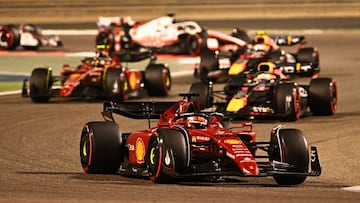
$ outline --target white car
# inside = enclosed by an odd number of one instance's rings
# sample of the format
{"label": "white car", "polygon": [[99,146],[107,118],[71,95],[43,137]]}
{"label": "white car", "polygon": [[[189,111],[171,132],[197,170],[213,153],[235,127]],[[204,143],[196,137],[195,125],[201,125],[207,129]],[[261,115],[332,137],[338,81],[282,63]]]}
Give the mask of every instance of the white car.
{"label": "white car", "polygon": [[41,46],[61,47],[64,45],[58,36],[49,36],[43,35],[41,30],[39,27],[32,24],[18,25],[20,26],[12,25],[4,25],[0,26],[0,48],[10,50],[15,50],[19,46],[23,47],[26,50],[38,50]]}

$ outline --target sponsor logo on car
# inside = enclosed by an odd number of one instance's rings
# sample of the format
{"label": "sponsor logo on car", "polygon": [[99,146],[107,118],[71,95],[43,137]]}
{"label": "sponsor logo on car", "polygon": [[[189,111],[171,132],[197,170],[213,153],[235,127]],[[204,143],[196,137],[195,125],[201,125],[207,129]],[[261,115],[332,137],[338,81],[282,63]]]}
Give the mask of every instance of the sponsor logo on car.
{"label": "sponsor logo on car", "polygon": [[140,138],[137,138],[135,146],[135,154],[137,162],[138,163],[144,163],[145,151],[145,145],[143,140],[139,137]]}

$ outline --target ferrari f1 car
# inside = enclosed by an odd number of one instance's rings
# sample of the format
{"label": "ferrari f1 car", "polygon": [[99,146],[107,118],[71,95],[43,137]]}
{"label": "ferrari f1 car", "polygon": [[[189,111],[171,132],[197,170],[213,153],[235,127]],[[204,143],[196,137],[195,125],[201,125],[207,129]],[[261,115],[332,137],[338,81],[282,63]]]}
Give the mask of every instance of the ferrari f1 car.
{"label": "ferrari f1 car", "polygon": [[[43,103],[49,101],[50,97],[54,96],[67,97],[75,97],[97,99],[108,99],[117,101],[146,96],[168,96],[171,86],[171,79],[169,67],[165,64],[159,64],[155,63],[155,56],[149,54],[150,62],[144,70],[132,69],[122,65],[118,56],[104,56],[88,57],[82,60],[82,64],[75,68],[70,68],[68,64],[64,64],[63,69],[60,76],[53,76],[51,67],[41,68],[34,68],[29,79],[24,81],[22,96],[30,95],[33,102]],[[123,58],[130,59],[134,61],[138,59],[144,59],[146,52],[142,54],[129,57],[129,53],[125,53]],[[59,82],[61,86],[54,86]]]}
{"label": "ferrari f1 car", "polygon": [[[235,119],[262,118],[276,118],[282,121],[296,121],[302,116],[309,115],[309,110],[314,115],[333,115],[336,111],[338,99],[336,81],[331,78],[317,78],[311,79],[309,85],[300,85],[291,81],[278,69],[274,63],[268,62],[263,62],[258,65],[258,72],[254,74],[245,74],[232,77],[225,85],[223,90],[217,91],[214,90],[214,84],[211,82],[207,83],[194,83],[190,88],[190,92],[197,93],[200,95],[198,99],[204,109],[214,105],[222,112],[228,116]],[[221,100],[214,102],[215,97]]]}
{"label": "ferrari f1 car", "polygon": [[[256,71],[258,64],[266,61],[275,63],[285,75],[294,76],[317,77],[320,71],[319,58],[319,53],[316,47],[305,47],[305,36],[270,36],[263,32],[258,32],[253,41],[245,46],[234,46],[238,49],[231,49],[225,52],[218,51],[220,45],[218,41],[208,36],[207,45],[208,48],[203,51],[200,56],[200,63],[196,70],[200,73],[200,77],[202,81],[217,81],[220,79],[227,79],[229,76],[241,74],[245,71]],[[299,47],[296,53],[291,53],[279,48],[282,46],[291,46],[299,44]]]}
{"label": "ferrari f1 car", "polygon": [[[282,125],[278,125],[271,130],[269,141],[262,142],[256,141],[256,134],[252,129],[252,123],[246,122],[236,127],[225,128],[222,121],[223,114],[215,112],[209,113],[201,113],[191,98],[195,94],[180,94],[185,98],[177,102],[105,102],[102,114],[106,121],[94,121],[86,123],[82,130],[80,141],[80,159],[83,170],[87,173],[123,174],[129,176],[138,175],[147,176],[156,183],[162,183],[211,178],[232,177],[257,177],[272,176],[278,185],[297,185],[303,183],[307,176],[320,176],[321,170],[317,149],[311,145],[310,152],[304,134],[299,129],[286,128]],[[158,119],[158,124],[150,128],[150,120],[148,129],[125,133],[121,131],[120,126],[114,119],[113,114],[117,114],[134,119]]]}
{"label": "ferrari f1 car", "polygon": [[180,54],[199,55],[203,46],[206,41],[202,38],[206,35],[217,40],[219,44],[219,49],[236,49],[247,44],[243,39],[244,38],[249,37],[241,30],[235,28],[231,35],[227,35],[222,33],[205,29],[195,21],[188,21],[176,22],[173,14],[144,22],[135,22],[129,17],[100,17],[97,24],[99,29],[99,31],[95,41],[108,41],[110,48],[110,52],[119,52],[124,47],[132,49],[137,49],[140,47],[150,48],[157,53],[174,54]]}
{"label": "ferrari f1 car", "polygon": [[0,48],[10,50],[15,50],[19,46],[26,50],[36,50],[43,46],[60,47],[64,46],[62,42],[58,36],[49,36],[43,35],[41,30],[38,26],[31,24],[18,25],[20,26],[12,25],[4,25],[0,26]]}

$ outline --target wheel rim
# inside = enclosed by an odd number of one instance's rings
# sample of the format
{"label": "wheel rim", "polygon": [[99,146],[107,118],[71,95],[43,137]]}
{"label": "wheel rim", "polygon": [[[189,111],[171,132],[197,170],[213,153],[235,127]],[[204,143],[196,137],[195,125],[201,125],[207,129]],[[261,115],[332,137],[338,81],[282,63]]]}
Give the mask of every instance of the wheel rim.
{"label": "wheel rim", "polygon": [[155,148],[152,148],[150,154],[150,164],[153,165],[155,164],[155,160],[154,159],[155,155],[154,150],[155,152]]}
{"label": "wheel rim", "polygon": [[88,142],[86,139],[83,143],[82,152],[83,157],[87,157],[87,153],[88,155],[87,150],[87,146]]}
{"label": "wheel rim", "polygon": [[165,82],[165,85],[167,89],[170,89],[171,84],[171,80],[168,74],[167,74]]}
{"label": "wheel rim", "polygon": [[163,72],[163,80],[164,88],[166,89],[164,89],[167,93],[171,88],[171,79],[169,71],[166,69],[164,69]]}
{"label": "wheel rim", "polygon": [[2,42],[3,41],[6,41],[7,43],[8,48],[11,44],[13,44],[14,39],[13,35],[9,32],[7,32],[5,31],[1,37]]}
{"label": "wheel rim", "polygon": [[92,143],[91,136],[89,130],[87,126],[85,126],[81,137],[80,150],[80,157],[82,166],[85,172],[88,172],[91,164],[92,156]]}
{"label": "wheel rim", "polygon": [[150,149],[148,160],[148,172],[151,180],[153,180],[153,181],[157,179],[160,173],[161,167],[161,163],[162,151],[160,146],[158,146],[157,142],[153,142]]}

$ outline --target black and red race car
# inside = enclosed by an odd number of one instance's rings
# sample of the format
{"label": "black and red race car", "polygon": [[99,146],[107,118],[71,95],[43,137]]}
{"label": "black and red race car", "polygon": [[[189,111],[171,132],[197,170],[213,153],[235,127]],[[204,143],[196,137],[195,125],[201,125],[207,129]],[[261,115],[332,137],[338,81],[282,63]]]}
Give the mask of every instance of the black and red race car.
{"label": "black and red race car", "polygon": [[[164,183],[192,180],[218,180],[224,177],[253,177],[272,176],[278,185],[297,185],[303,183],[307,176],[320,176],[321,170],[317,149],[311,145],[310,152],[304,134],[298,129],[286,128],[282,125],[278,125],[271,130],[269,141],[258,141],[255,133],[252,129],[252,123],[246,122],[228,129],[222,120],[223,114],[215,112],[208,113],[200,112],[197,104],[190,98],[196,94],[179,94],[185,98],[177,102],[104,102],[102,115],[106,121],[92,121],[85,124],[82,130],[80,141],[80,159],[83,170],[87,173],[121,174],[129,176],[140,175],[149,177],[153,182]],[[117,114],[134,119],[149,119],[149,128],[132,132],[124,132],[120,129],[121,125],[114,120],[113,114]],[[150,127],[150,119],[158,119],[156,126]]]}
{"label": "black and red race car", "polygon": [[[90,99],[109,99],[118,101],[147,96],[166,96],[170,93],[171,85],[171,77],[169,68],[167,64],[155,64],[156,56],[149,52],[145,52],[133,54],[125,51],[123,56],[102,56],[88,57],[82,60],[81,64],[74,68],[70,68],[68,64],[64,64],[63,69],[60,76],[53,76],[51,67],[45,67],[35,68],[32,72],[30,78],[24,81],[22,94],[24,97],[30,95],[33,102],[41,103],[48,102],[50,98],[54,96],[67,97],[74,97]],[[150,61],[144,71],[137,69],[132,69],[121,64],[120,59],[126,59],[126,61],[136,61],[145,59],[149,57]]]}
{"label": "black and red race car", "polygon": [[[262,62],[271,62],[277,65],[285,75],[291,76],[312,77],[314,78],[318,76],[320,72],[319,50],[315,47],[305,47],[306,41],[305,36],[299,35],[277,36],[271,36],[262,31],[263,32],[257,32],[257,34],[247,45],[239,46],[238,43],[232,40],[232,44],[238,44],[232,48],[228,48],[226,51],[221,51],[221,43],[217,39],[213,39],[210,35],[206,37],[207,39],[207,48],[204,48],[200,56],[200,63],[195,67],[196,73],[199,73],[200,79],[204,82],[211,80],[213,81],[223,81],[221,80],[232,76],[241,74],[245,71],[256,71],[258,64]],[[287,46],[291,46],[299,44],[296,54],[285,50],[281,47]],[[231,46],[231,41],[228,42]]]}
{"label": "black and red race car", "polygon": [[334,79],[326,77],[320,77],[311,79],[309,85],[304,85],[293,82],[285,75],[281,71],[273,62],[261,62],[258,66],[258,72],[238,75],[231,77],[224,86],[222,90],[214,87],[215,85],[211,81],[208,83],[197,82],[192,84],[189,91],[200,94],[198,98],[202,108],[207,108],[214,106],[221,112],[234,119],[255,119],[274,118],[283,121],[295,121],[302,117],[310,114],[323,116],[326,115],[332,115],[336,112],[338,101],[337,85]]}
{"label": "black and red race car", "polygon": [[58,36],[50,36],[42,34],[42,31],[40,27],[33,24],[29,24],[15,25],[10,24],[8,25],[0,25],[0,48],[8,50],[15,50],[19,46],[26,50],[37,50],[41,47],[45,46],[54,47],[62,47],[63,43]]}

